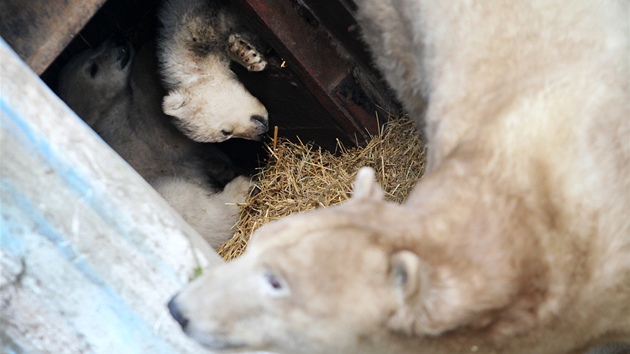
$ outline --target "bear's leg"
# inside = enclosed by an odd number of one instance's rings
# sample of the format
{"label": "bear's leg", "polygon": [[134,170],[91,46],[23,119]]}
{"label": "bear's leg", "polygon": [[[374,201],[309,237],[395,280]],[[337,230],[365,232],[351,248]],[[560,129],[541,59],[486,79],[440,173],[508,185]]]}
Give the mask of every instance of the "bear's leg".
{"label": "bear's leg", "polygon": [[228,41],[228,53],[231,59],[245,67],[250,71],[261,71],[266,67],[267,63],[264,57],[250,42],[246,40],[239,34],[230,34]]}

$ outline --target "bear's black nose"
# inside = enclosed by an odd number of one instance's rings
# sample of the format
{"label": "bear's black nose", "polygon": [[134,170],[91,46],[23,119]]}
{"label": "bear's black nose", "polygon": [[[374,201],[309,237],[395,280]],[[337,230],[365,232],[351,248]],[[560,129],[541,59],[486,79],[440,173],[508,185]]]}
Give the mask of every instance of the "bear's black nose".
{"label": "bear's black nose", "polygon": [[188,323],[189,322],[187,318],[183,316],[175,300],[176,300],[176,296],[175,296],[169,301],[167,306],[173,318],[179,323],[183,330],[185,330]]}
{"label": "bear's black nose", "polygon": [[259,115],[253,115],[252,117],[251,115],[251,120],[259,123],[266,128],[268,128],[268,122],[267,118],[264,117]]}

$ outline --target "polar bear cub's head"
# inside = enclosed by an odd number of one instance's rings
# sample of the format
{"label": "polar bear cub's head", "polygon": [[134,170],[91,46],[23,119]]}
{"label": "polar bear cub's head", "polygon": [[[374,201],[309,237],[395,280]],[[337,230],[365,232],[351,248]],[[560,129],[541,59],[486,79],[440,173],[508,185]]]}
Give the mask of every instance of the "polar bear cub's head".
{"label": "polar bear cub's head", "polygon": [[256,232],[246,253],[239,259],[210,270],[192,283],[170,301],[169,309],[188,335],[204,346],[216,351],[244,351],[259,350],[283,353],[386,353],[402,335],[393,333],[399,321],[399,316],[407,311],[406,304],[410,296],[420,287],[418,274],[422,263],[415,254],[387,243],[389,232],[398,232],[378,226],[373,220],[383,217],[401,218],[400,226],[404,226],[403,214],[388,208],[400,206],[382,200],[383,192],[373,180],[373,174],[363,171],[355,184],[355,192],[351,200],[342,205],[294,215],[264,226]]}
{"label": "polar bear cub's head", "polygon": [[126,95],[125,91],[129,89],[129,80],[134,54],[134,48],[127,42],[120,39],[109,39],[96,48],[87,50],[79,54],[64,66],[59,75],[59,83],[57,89],[58,96],[63,100],[81,117],[91,126],[104,114],[112,109],[116,102]]}
{"label": "polar bear cub's head", "polygon": [[178,87],[170,90],[163,102],[163,109],[165,113],[176,118],[175,122],[179,129],[191,139],[201,142],[220,142],[233,138],[240,138],[252,140],[261,140],[263,134],[268,131],[268,113],[264,105],[256,98],[250,94],[232,71],[227,68],[218,67],[209,74],[200,75],[189,81],[183,80]]}

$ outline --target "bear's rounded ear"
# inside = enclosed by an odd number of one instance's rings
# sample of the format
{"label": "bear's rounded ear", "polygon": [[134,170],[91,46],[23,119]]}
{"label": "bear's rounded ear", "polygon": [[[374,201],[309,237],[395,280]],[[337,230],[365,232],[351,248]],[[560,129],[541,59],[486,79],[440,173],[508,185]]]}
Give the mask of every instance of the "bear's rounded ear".
{"label": "bear's rounded ear", "polygon": [[176,117],[179,117],[178,111],[187,104],[187,97],[186,93],[180,90],[175,90],[170,92],[164,97],[163,102],[163,110],[165,114]]}
{"label": "bear's rounded ear", "polygon": [[354,183],[354,187],[353,192],[352,199],[365,199],[382,200],[384,197],[384,193],[375,178],[375,174],[373,169],[368,167],[362,167],[358,172]]}
{"label": "bear's rounded ear", "polygon": [[394,253],[390,258],[390,280],[396,300],[396,309],[388,321],[387,325],[390,330],[407,334],[421,336],[429,334],[436,335],[442,333],[442,328],[437,329],[433,328],[432,319],[430,315],[432,303],[431,299],[434,292],[440,293],[440,289],[431,289],[435,285],[429,280],[431,271],[430,266],[420,259],[416,253],[406,250],[402,250]]}
{"label": "bear's rounded ear", "polygon": [[390,258],[390,278],[392,289],[396,300],[395,311],[389,319],[387,325],[390,330],[418,336],[430,335],[435,336],[469,323],[480,300],[471,295],[473,291],[466,291],[465,286],[457,276],[444,267],[436,268],[419,257],[416,253],[404,249],[393,254]]}
{"label": "bear's rounded ear", "polygon": [[419,292],[419,288],[421,281],[420,277],[421,275],[421,262],[417,254],[407,250],[402,250],[393,254],[390,261],[390,273],[393,284],[397,289],[396,290],[404,301],[408,300]]}

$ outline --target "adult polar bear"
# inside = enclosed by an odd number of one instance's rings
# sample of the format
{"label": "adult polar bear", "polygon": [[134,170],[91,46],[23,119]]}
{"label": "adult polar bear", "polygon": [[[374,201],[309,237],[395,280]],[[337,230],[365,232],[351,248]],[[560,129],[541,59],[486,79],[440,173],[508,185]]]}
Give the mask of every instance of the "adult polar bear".
{"label": "adult polar bear", "polygon": [[170,301],[169,308],[189,336],[216,351],[265,350],[288,353],[578,353],[606,341],[630,341],[630,183],[629,2],[624,0],[441,1],[425,0],[357,0],[361,25],[379,66],[410,112],[420,117],[423,97],[427,99],[426,132],[429,143],[428,171],[403,206],[385,201],[369,170],[360,171],[351,200],[341,205],[288,217],[258,229],[244,257],[206,273]]}
{"label": "adult polar bear", "polygon": [[262,71],[267,63],[262,54],[255,48],[260,48],[260,42],[255,34],[248,29],[240,15],[228,0],[165,0],[159,12],[159,18],[162,24],[159,32],[158,53],[162,77],[168,92],[163,101],[164,113],[174,117],[178,128],[193,140],[201,142],[220,142],[234,137],[259,141],[268,128],[268,112],[261,102],[250,94],[230,69],[230,62],[235,61],[251,71]]}

